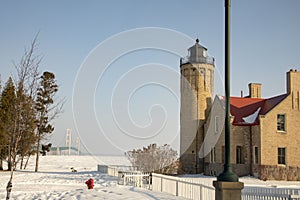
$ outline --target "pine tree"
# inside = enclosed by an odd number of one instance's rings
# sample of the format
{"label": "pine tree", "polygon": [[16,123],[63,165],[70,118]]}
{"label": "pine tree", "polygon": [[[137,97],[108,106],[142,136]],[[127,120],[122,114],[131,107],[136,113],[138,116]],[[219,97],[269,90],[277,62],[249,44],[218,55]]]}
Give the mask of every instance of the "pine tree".
{"label": "pine tree", "polygon": [[12,188],[13,173],[17,163],[21,160],[21,166],[22,168],[24,156],[27,156],[27,160],[32,153],[36,142],[38,143],[37,152],[37,162],[38,160],[40,142],[44,135],[53,131],[53,126],[49,123],[61,110],[63,103],[63,101],[56,103],[53,98],[58,88],[56,83],[54,74],[46,71],[41,77],[38,85],[39,75],[38,69],[41,61],[41,56],[35,54],[37,35],[32,42],[30,48],[25,50],[24,54],[19,63],[15,65],[17,76],[14,81],[10,78],[7,83],[1,94],[0,109],[0,146],[2,142],[8,147],[6,152],[0,148],[0,156],[8,158],[8,165],[11,172],[10,178],[7,184],[7,199],[9,199]]}
{"label": "pine tree", "polygon": [[50,123],[53,118],[58,114],[57,109],[57,104],[54,104],[54,97],[58,90],[58,86],[56,83],[55,76],[53,73],[49,72],[44,72],[42,76],[41,75],[41,79],[37,94],[36,105],[35,107],[37,112],[37,144],[36,161],[36,165],[35,169],[36,173],[38,171],[38,167],[40,151],[41,141],[45,135],[49,134],[53,132],[54,128]]}
{"label": "pine tree", "polygon": [[[4,135],[3,129],[3,125],[1,121],[1,118],[0,121],[0,170],[3,170],[3,161],[7,156],[8,153],[7,148],[8,142],[6,140],[5,133]],[[1,115],[1,95],[0,96],[0,117]],[[0,81],[0,95],[1,93],[2,95],[2,90],[1,83]]]}
{"label": "pine tree", "polygon": [[15,87],[14,85],[11,77],[10,76],[8,80],[6,83],[1,95],[0,108],[0,112],[1,132],[2,136],[3,136],[1,141],[4,148],[2,150],[3,155],[2,153],[3,158],[6,157],[8,158],[8,170],[11,170],[12,166],[12,162],[13,154],[12,149],[14,148],[14,144],[15,140],[14,134],[16,130],[16,100]]}
{"label": "pine tree", "polygon": [[[7,194],[6,199],[10,199],[10,195],[12,190],[12,182],[15,168],[20,159],[24,149],[22,143],[28,135],[32,134],[35,129],[35,111],[33,101],[36,89],[36,82],[38,73],[38,69],[41,58],[34,55],[34,50],[36,47],[36,37],[35,37],[29,50],[25,49],[25,52],[19,63],[15,67],[17,71],[17,75],[14,81],[10,78],[7,84],[7,92],[5,88],[2,92],[1,105],[2,106],[1,113],[1,118],[4,132],[8,137],[8,167],[10,171],[10,178],[6,186]],[[25,145],[32,147],[35,141],[31,141]]]}
{"label": "pine tree", "polygon": [[21,92],[16,92],[21,94],[17,95],[17,97],[21,99],[23,103],[21,108],[22,112],[20,113],[19,124],[18,130],[21,137],[19,142],[17,151],[18,151],[19,158],[21,161],[20,165],[20,169],[22,169],[23,165],[23,161],[25,156],[29,158],[32,154],[34,147],[36,143],[37,139],[35,132],[36,126],[36,112],[34,108],[34,102],[32,98],[28,95]]}

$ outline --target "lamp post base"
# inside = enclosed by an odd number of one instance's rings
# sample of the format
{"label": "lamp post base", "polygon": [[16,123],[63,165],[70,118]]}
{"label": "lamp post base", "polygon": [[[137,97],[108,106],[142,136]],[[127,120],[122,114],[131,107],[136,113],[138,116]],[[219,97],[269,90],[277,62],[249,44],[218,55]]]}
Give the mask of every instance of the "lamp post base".
{"label": "lamp post base", "polygon": [[238,182],[239,178],[237,175],[230,170],[227,170],[223,172],[217,177],[217,181],[228,182]]}
{"label": "lamp post base", "polygon": [[244,183],[240,182],[227,182],[219,181],[215,181],[214,180],[213,185],[215,188],[215,200],[241,200],[241,191],[244,187]]}

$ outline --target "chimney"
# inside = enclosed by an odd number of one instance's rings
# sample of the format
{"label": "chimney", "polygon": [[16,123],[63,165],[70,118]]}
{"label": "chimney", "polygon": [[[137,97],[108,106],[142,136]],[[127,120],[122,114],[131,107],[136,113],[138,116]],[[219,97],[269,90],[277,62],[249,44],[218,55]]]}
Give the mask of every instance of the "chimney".
{"label": "chimney", "polygon": [[248,84],[249,88],[249,97],[252,98],[261,98],[261,84],[259,83],[250,83]]}
{"label": "chimney", "polygon": [[299,92],[300,88],[300,72],[298,72],[298,71],[294,69],[289,69],[291,70],[287,72],[287,79],[286,77],[287,83],[287,94],[291,94],[294,90],[295,93]]}

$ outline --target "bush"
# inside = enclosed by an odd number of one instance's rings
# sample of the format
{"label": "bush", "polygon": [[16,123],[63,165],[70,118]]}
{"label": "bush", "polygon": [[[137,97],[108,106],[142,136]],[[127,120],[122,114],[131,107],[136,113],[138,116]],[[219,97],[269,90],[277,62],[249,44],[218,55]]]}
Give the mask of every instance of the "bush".
{"label": "bush", "polygon": [[180,165],[177,152],[170,147],[171,146],[167,144],[160,146],[155,145],[157,144],[150,144],[149,146],[145,147],[142,148],[144,149],[134,149],[130,151],[126,152],[126,154],[132,165],[137,167],[140,170],[144,172],[152,172],[166,174],[177,174]]}

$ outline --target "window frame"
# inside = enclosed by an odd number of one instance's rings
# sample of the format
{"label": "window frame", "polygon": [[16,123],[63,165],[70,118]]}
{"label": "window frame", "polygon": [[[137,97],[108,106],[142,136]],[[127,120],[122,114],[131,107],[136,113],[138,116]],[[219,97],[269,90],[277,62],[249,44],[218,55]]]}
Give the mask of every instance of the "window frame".
{"label": "window frame", "polygon": [[286,165],[286,147],[278,147],[277,150],[277,164],[280,165]]}
{"label": "window frame", "polygon": [[243,157],[244,159],[243,152],[243,146],[239,145],[237,145],[236,148],[236,164],[244,164],[244,160]]}
{"label": "window frame", "polygon": [[253,164],[259,164],[259,151],[258,146],[254,146],[253,149]]}
{"label": "window frame", "polygon": [[219,132],[219,123],[220,125],[219,120],[220,118],[217,114],[214,119],[215,121],[214,126],[215,124],[215,134],[218,134]]}
{"label": "window frame", "polygon": [[215,147],[213,147],[211,148],[210,157],[210,162],[212,163],[216,163],[216,151]]}
{"label": "window frame", "polygon": [[224,163],[225,163],[225,147],[223,144],[221,152],[221,162]]}
{"label": "window frame", "polygon": [[[277,132],[286,132],[286,114],[277,114]],[[284,117],[283,118],[283,122],[278,121],[280,120],[280,116]]]}

